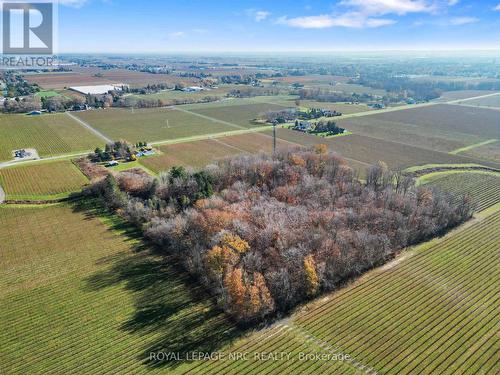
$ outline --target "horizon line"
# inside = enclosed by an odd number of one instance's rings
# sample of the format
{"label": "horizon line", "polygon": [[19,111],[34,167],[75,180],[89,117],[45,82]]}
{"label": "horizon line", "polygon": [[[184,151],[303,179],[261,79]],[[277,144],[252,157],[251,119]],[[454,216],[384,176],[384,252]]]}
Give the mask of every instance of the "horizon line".
{"label": "horizon line", "polygon": [[246,50],[222,50],[218,51],[208,50],[182,50],[160,51],[139,51],[135,52],[125,51],[112,51],[108,52],[100,51],[62,51],[54,55],[73,54],[121,54],[126,55],[149,54],[167,54],[182,53],[197,54],[201,53],[206,54],[222,54],[231,53],[254,54],[260,53],[265,54],[276,53],[274,54],[295,53],[293,54],[302,53],[372,53],[376,52],[380,53],[387,52],[500,52],[500,48],[496,47],[494,48],[484,48],[434,49],[423,49],[418,48],[410,49],[349,49],[327,50],[282,50],[278,51],[274,50],[254,50],[250,51]]}

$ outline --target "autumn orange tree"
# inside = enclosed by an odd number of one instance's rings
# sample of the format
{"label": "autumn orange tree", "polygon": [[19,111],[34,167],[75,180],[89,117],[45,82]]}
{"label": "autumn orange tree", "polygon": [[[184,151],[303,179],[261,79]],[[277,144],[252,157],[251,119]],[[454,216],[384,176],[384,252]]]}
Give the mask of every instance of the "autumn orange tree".
{"label": "autumn orange tree", "polygon": [[166,253],[172,255],[216,297],[225,311],[241,322],[257,321],[290,309],[299,303],[335,288],[346,280],[387,261],[402,248],[437,235],[469,218],[472,213],[471,202],[430,189],[415,186],[411,178],[399,171],[394,172],[381,162],[368,169],[366,182],[359,181],[356,174],[339,155],[327,152],[326,146],[317,146],[309,150],[297,148],[284,149],[273,155],[243,155],[223,160],[196,173],[183,168],[174,168],[154,181],[147,177],[129,173],[107,178],[92,186],[92,190],[109,202],[108,207],[122,211],[126,218],[141,228],[146,236]]}

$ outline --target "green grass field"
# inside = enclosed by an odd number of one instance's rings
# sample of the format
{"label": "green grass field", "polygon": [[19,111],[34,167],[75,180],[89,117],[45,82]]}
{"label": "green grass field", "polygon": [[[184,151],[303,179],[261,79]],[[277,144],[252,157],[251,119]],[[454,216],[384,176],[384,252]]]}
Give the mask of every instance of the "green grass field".
{"label": "green grass field", "polygon": [[22,166],[0,169],[0,186],[2,186],[6,194],[7,200],[46,200],[62,198],[68,196],[69,193],[79,191],[82,187],[88,183],[88,180],[74,164],[68,160],[63,161],[49,162],[37,164],[30,164]]}
{"label": "green grass field", "polygon": [[48,90],[44,91],[40,91],[35,95],[41,98],[48,98],[57,96],[61,95],[59,93],[53,90]]}
{"label": "green grass field", "polygon": [[447,171],[445,172],[438,172],[422,177],[421,181],[425,182],[426,186],[437,187],[444,191],[450,192],[460,196],[467,194],[471,196],[473,201],[476,205],[479,212],[500,202],[500,173],[489,172],[459,171]]}
{"label": "green grass field", "polygon": [[189,113],[174,109],[164,108],[156,108],[152,109],[112,109],[81,112],[76,115],[88,123],[92,126],[113,139],[124,139],[134,143],[141,141],[153,142],[193,136],[241,129],[241,127],[218,122]]}
{"label": "green grass field", "polygon": [[0,161],[12,160],[12,151],[16,149],[27,148],[35,148],[38,152],[40,156],[52,156],[67,153],[92,150],[104,142],[92,133],[64,114],[57,114],[53,115],[32,116],[20,115],[0,115]]}

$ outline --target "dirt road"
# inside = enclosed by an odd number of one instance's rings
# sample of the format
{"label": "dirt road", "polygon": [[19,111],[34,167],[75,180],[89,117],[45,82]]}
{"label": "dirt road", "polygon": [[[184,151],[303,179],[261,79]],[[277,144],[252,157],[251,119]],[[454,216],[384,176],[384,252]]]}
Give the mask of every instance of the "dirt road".
{"label": "dirt road", "polygon": [[102,133],[91,126],[91,125],[69,112],[66,112],[66,114],[81,125],[89,130],[98,136],[103,139],[108,143],[113,143],[114,141]]}

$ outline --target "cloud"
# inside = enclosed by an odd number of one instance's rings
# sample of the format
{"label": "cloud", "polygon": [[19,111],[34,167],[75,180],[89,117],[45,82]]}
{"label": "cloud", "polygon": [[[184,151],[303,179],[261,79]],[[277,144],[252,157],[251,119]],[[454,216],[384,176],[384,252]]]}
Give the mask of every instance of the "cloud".
{"label": "cloud", "polygon": [[478,18],[474,17],[458,17],[450,20],[449,23],[450,25],[457,26],[469,24],[478,22],[479,20]]}
{"label": "cloud", "polygon": [[500,3],[495,7],[492,9],[495,11],[500,11]]}
{"label": "cloud", "polygon": [[392,25],[396,23],[396,21],[391,19],[375,18],[371,18],[366,20],[366,26],[369,27],[374,28],[379,27]]}
{"label": "cloud", "polygon": [[167,35],[168,39],[173,40],[182,38],[187,35],[186,34],[186,33],[182,31],[175,31],[177,32],[172,32]]}
{"label": "cloud", "polygon": [[361,28],[366,27],[379,27],[394,24],[396,21],[390,19],[365,17],[363,14],[352,12],[340,16],[324,15],[300,17],[292,18],[282,17],[277,20],[277,23],[299,28],[310,29],[320,29],[334,27]]}
{"label": "cloud", "polygon": [[254,18],[255,21],[260,22],[268,18],[271,14],[271,13],[265,10],[247,9],[246,8],[245,12],[248,16]]}
{"label": "cloud", "polygon": [[391,14],[404,15],[409,13],[426,12],[431,12],[435,10],[435,3],[429,3],[424,0],[343,0],[339,3],[342,5],[356,8],[360,13],[371,15],[378,15]]}
{"label": "cloud", "polygon": [[[362,28],[373,28],[394,25],[397,21],[387,15],[403,16],[414,13],[419,13],[438,14],[442,9],[458,4],[459,0],[342,0],[337,4],[340,8],[345,7],[344,12],[308,16],[292,17],[284,16],[277,19],[276,23],[292,27],[308,29],[321,29],[335,27]],[[449,25],[463,25],[473,23],[479,21],[476,17],[458,17],[444,22]],[[423,24],[422,23],[414,24],[414,26]]]}
{"label": "cloud", "polygon": [[266,11],[258,11],[256,12],[255,13],[255,19],[258,23],[259,22],[266,19],[270,14],[270,12]]}
{"label": "cloud", "polygon": [[291,18],[290,19],[285,16],[278,19],[276,23],[286,25],[293,27],[302,28],[317,28],[315,29],[327,28],[335,26],[335,20],[332,16],[328,15],[321,15],[317,16],[310,16]]}
{"label": "cloud", "polygon": [[68,6],[76,8],[80,8],[86,4],[87,2],[87,0],[59,0],[58,3],[59,4],[64,6]]}
{"label": "cloud", "polygon": [[345,8],[344,13],[330,14],[324,14],[312,16],[303,16],[292,18],[286,16],[278,18],[276,23],[286,25],[291,27],[317,29],[336,27],[348,27],[352,28],[375,27],[381,27],[395,24],[396,20],[390,18],[386,18],[387,15],[393,15],[402,16],[413,13],[434,13],[443,6],[451,6],[457,4],[459,0],[341,0],[338,5]]}

